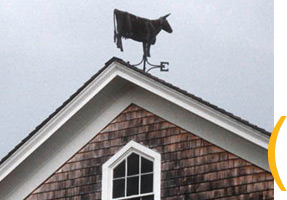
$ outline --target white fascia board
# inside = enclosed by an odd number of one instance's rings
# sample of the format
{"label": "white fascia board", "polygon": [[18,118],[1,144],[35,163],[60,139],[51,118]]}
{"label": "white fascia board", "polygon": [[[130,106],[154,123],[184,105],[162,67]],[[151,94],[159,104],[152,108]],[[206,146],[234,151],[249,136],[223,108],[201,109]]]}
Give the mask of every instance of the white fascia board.
{"label": "white fascia board", "polygon": [[7,175],[49,138],[66,122],[110,82],[117,76],[119,76],[171,102],[179,106],[228,130],[265,149],[268,149],[268,145],[269,137],[263,135],[259,132],[209,107],[192,99],[181,93],[170,88],[131,69],[116,62],[113,62],[87,86],[70,102],[58,113],[51,119],[14,153],[0,166],[0,181],[4,179]]}
{"label": "white fascia board", "polygon": [[3,163],[0,167],[0,181],[4,179],[7,175],[32,153],[42,144],[48,139],[66,122],[90,100],[99,92],[110,82],[118,75],[115,72],[115,63],[112,63],[110,67],[105,70],[88,85],[70,102],[58,113],[51,119],[27,141]]}
{"label": "white fascia board", "polygon": [[228,130],[249,141],[265,149],[268,149],[269,137],[263,135],[258,131],[239,122],[226,115],[189,97],[160,83],[154,80],[140,74],[133,70],[119,64],[118,65],[118,70],[117,71],[119,76],[163,98],[203,118],[223,128]]}

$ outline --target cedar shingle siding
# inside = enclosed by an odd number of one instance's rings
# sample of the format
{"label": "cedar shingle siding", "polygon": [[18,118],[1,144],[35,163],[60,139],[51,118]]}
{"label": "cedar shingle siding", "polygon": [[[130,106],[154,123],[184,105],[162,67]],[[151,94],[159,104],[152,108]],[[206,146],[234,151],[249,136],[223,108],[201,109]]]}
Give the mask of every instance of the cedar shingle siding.
{"label": "cedar shingle siding", "polygon": [[161,153],[162,159],[162,180],[161,184],[162,192],[162,200],[217,199],[273,199],[274,193],[273,186],[273,179],[270,173],[262,169],[257,167],[246,161],[198,137],[194,134],[189,133],[182,129],[149,112],[135,105],[131,105],[124,111],[103,130],[41,185],[25,199],[34,200],[59,199],[66,200],[101,199],[101,183],[102,165],[121,148],[131,140],[133,140]]}

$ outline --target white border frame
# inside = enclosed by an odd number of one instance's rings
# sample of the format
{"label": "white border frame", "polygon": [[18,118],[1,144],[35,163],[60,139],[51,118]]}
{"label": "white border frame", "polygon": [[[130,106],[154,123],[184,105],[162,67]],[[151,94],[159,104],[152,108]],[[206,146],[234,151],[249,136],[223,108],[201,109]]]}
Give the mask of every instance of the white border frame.
{"label": "white border frame", "polygon": [[137,153],[146,157],[154,162],[154,184],[153,186],[154,200],[160,200],[161,192],[160,184],[161,182],[161,155],[157,152],[146,147],[134,141],[130,141],[129,143],[125,145],[122,149],[109,159],[102,167],[102,200],[112,200],[112,177],[113,169],[115,165],[122,161],[126,156],[133,152]]}

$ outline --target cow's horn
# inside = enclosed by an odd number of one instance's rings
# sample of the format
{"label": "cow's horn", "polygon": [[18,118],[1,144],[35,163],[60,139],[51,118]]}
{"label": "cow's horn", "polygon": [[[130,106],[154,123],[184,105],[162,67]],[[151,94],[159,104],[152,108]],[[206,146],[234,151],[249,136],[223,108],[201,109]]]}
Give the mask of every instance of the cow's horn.
{"label": "cow's horn", "polygon": [[171,13],[168,14],[163,17],[165,20]]}

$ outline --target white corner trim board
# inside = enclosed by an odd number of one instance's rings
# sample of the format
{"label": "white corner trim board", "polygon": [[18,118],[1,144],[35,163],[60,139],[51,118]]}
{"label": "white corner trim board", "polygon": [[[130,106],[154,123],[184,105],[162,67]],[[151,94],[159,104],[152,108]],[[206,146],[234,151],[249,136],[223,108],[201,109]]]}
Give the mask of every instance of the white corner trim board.
{"label": "white corner trim board", "polygon": [[150,159],[154,163],[153,176],[154,177],[153,182],[153,188],[154,200],[160,200],[160,196],[161,190],[160,191],[161,175],[161,155],[157,152],[146,147],[134,141],[130,141],[129,143],[125,145],[122,149],[109,159],[102,167],[102,200],[113,200],[112,196],[113,184],[113,169],[116,165],[120,163],[128,156],[132,153],[134,152],[146,158]]}

